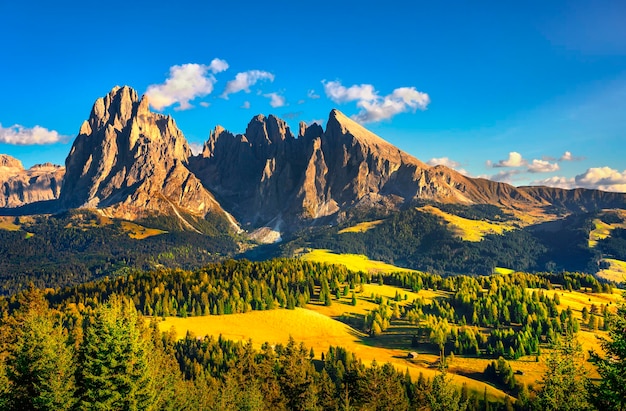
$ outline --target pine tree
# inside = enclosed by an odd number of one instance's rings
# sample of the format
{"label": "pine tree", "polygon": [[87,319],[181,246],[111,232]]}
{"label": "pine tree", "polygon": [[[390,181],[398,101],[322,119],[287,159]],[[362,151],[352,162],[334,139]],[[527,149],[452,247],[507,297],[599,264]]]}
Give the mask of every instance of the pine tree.
{"label": "pine tree", "polygon": [[84,341],[81,347],[79,366],[80,409],[111,410],[138,410],[149,409],[155,401],[155,395],[149,361],[148,345],[142,334],[143,327],[132,301],[113,295],[108,302],[98,307],[93,321],[86,329]]}

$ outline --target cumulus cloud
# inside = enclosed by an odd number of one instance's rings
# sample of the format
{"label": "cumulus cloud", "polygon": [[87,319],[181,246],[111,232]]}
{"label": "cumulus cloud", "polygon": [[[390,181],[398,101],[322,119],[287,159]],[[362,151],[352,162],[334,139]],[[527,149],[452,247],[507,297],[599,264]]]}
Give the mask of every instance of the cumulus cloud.
{"label": "cumulus cloud", "polygon": [[17,124],[4,128],[0,123],[0,143],[3,143],[15,145],[39,145],[50,144],[67,141],[69,137],[61,135],[56,131],[47,129],[37,125],[31,128],[24,127]]}
{"label": "cumulus cloud", "polygon": [[224,60],[214,59],[210,65],[205,65],[193,63],[171,66],[169,76],[164,83],[149,85],[145,93],[148,97],[151,106],[159,111],[174,104],[179,103],[175,110],[186,110],[192,108],[190,101],[198,97],[206,96],[211,93],[217,80],[213,74],[226,70],[229,66]]}
{"label": "cumulus cloud", "polygon": [[375,90],[373,85],[368,84],[354,85],[347,88],[338,81],[323,81],[324,89],[327,96],[335,103],[343,103],[353,101],[373,101],[379,98]]}
{"label": "cumulus cloud", "polygon": [[227,99],[228,95],[239,92],[244,91],[249,94],[251,87],[259,81],[269,80],[270,82],[274,81],[275,76],[271,73],[265,71],[255,70],[251,70],[249,71],[238,73],[233,80],[227,82],[224,92],[222,93],[222,97]]}
{"label": "cumulus cloud", "polygon": [[229,68],[229,67],[228,63],[224,60],[218,58],[214,58],[211,62],[209,66],[209,70],[210,70],[215,74],[225,71]]}
{"label": "cumulus cloud", "polygon": [[247,109],[251,108],[250,107],[250,102],[248,101],[244,101],[244,102],[240,108]]}
{"label": "cumulus cloud", "polygon": [[262,95],[270,99],[270,106],[274,108],[283,107],[285,104],[285,97],[275,92],[266,94]]}
{"label": "cumulus cloud", "polygon": [[528,168],[528,172],[533,173],[545,173],[557,171],[560,169],[559,165],[556,163],[550,163],[549,161],[534,159]]}
{"label": "cumulus cloud", "polygon": [[489,159],[486,166],[499,168],[500,167],[519,167],[527,165],[527,161],[523,159],[523,157],[520,153],[516,152],[510,152],[508,158],[505,160],[500,160],[496,163],[492,163]]}
{"label": "cumulus cloud", "polygon": [[328,98],[337,103],[342,103],[354,101],[361,111],[352,118],[361,123],[375,122],[391,118],[397,114],[409,111],[415,112],[418,109],[424,110],[430,102],[428,94],[416,90],[415,87],[402,87],[394,89],[391,94],[384,96],[380,96],[372,84],[368,84],[354,85],[349,87],[345,87],[338,81],[323,81],[325,92]]}
{"label": "cumulus cloud", "polygon": [[206,108],[210,106],[210,103],[206,102],[202,101],[204,102],[200,102],[200,106],[201,106]]}
{"label": "cumulus cloud", "polygon": [[605,191],[620,192],[626,192],[626,170],[621,172],[606,166],[602,167],[590,168],[583,173],[571,178],[556,176],[545,179],[534,181],[530,184],[537,185],[543,185],[568,189],[579,187],[591,189],[596,189]]}
{"label": "cumulus cloud", "polygon": [[586,172],[575,177],[575,182],[577,186],[589,188],[593,188],[607,191],[626,192],[626,170],[619,172],[619,171],[606,166],[602,167],[594,168],[589,168]]}

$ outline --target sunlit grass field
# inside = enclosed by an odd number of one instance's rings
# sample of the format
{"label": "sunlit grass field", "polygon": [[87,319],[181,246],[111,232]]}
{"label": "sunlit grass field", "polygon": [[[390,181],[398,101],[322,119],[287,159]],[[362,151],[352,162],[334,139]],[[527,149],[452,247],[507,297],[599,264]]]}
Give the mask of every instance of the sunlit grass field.
{"label": "sunlit grass field", "polygon": [[375,227],[383,222],[385,220],[374,220],[376,221],[371,221],[359,223],[353,226],[349,227],[343,229],[338,232],[339,234],[348,233],[362,233],[367,231]]}
{"label": "sunlit grass field", "polygon": [[371,260],[367,257],[363,255],[351,254],[338,254],[329,250],[321,249],[314,249],[309,252],[301,256],[302,260],[324,263],[345,265],[349,270],[379,273],[388,273],[402,271],[415,271],[405,268],[399,267],[376,260]]}
{"label": "sunlit grass field", "polygon": [[516,228],[511,222],[504,222],[500,223],[482,220],[473,220],[457,216],[443,211],[433,206],[425,206],[420,208],[421,211],[427,212],[442,218],[447,222],[454,233],[465,241],[469,241],[476,242],[481,241],[485,234],[502,234],[506,231],[512,230]]}
{"label": "sunlit grass field", "polygon": [[147,238],[165,233],[167,232],[159,229],[145,227],[138,224],[127,221],[122,221],[121,224],[122,229],[127,233],[130,238],[141,240]]}
{"label": "sunlit grass field", "polygon": [[[297,308],[293,310],[280,309],[265,311],[252,311],[247,313],[215,316],[190,317],[186,318],[168,317],[158,323],[161,331],[169,331],[173,326],[179,338],[183,338],[188,330],[197,336],[211,335],[216,337],[220,335],[228,339],[245,342],[251,339],[256,349],[266,342],[270,344],[287,343],[290,337],[314,349],[316,359],[331,346],[341,346],[354,353],[367,365],[375,360],[380,364],[389,362],[402,371],[408,370],[414,380],[422,373],[426,378],[432,378],[438,373],[437,364],[439,356],[433,353],[421,353],[416,360],[407,360],[407,353],[416,349],[410,347],[398,348],[393,344],[385,346],[389,339],[368,337],[358,330],[313,309]],[[482,396],[486,387],[490,400],[501,400],[505,393],[486,383],[461,375],[451,374],[454,382],[460,387],[463,383],[467,384],[469,390]],[[472,367],[478,367],[482,371],[489,361],[482,359],[474,359],[471,363]],[[468,368],[466,360],[457,357],[450,366]],[[340,306],[337,302],[332,306]]]}
{"label": "sunlit grass field", "polygon": [[15,231],[17,231],[21,229],[21,225],[15,224],[15,218],[13,217],[0,217],[0,230]]}
{"label": "sunlit grass field", "polygon": [[602,259],[609,264],[609,268],[601,270],[595,275],[601,278],[618,283],[618,284],[626,281],[626,262],[624,261],[613,259]]}
{"label": "sunlit grass field", "polygon": [[[354,353],[367,364],[375,360],[379,363],[390,362],[402,371],[408,370],[414,379],[421,373],[428,378],[436,376],[439,356],[436,348],[429,344],[421,344],[417,348],[411,347],[411,336],[417,329],[403,320],[393,320],[390,327],[380,336],[372,337],[360,331],[360,322],[364,315],[378,306],[373,299],[380,296],[393,300],[399,295],[399,305],[409,304],[415,299],[423,299],[427,303],[437,298],[442,299],[451,298],[450,293],[442,291],[424,290],[416,292],[389,285],[371,283],[356,287],[357,304],[353,306],[351,302],[351,293],[334,300],[330,307],[315,302],[294,310],[279,309],[218,316],[206,316],[182,318],[167,317],[159,322],[160,330],[167,331],[173,327],[180,339],[189,331],[198,336],[211,335],[239,341],[251,340],[256,348],[267,342],[271,344],[286,343],[290,337],[314,349],[316,359],[331,346],[341,346]],[[466,383],[470,391],[483,395],[485,387],[491,400],[502,399],[505,393],[482,380],[483,369],[494,359],[489,358],[457,355],[450,362],[448,371],[457,385]],[[623,299],[619,291],[609,295],[556,289],[541,291],[551,299],[558,293],[560,300],[560,309],[571,308],[580,320],[583,307],[590,309],[593,303],[599,308],[604,304],[613,310]],[[528,355],[509,362],[513,370],[521,372],[515,379],[528,385],[535,385],[545,372],[545,357],[551,351],[543,346],[540,359],[533,355]],[[585,356],[589,350],[602,351],[598,337],[606,334],[601,331],[592,331],[583,325],[578,335]],[[410,360],[406,358],[409,351],[418,351],[418,358]],[[596,373],[590,368],[592,377]]]}

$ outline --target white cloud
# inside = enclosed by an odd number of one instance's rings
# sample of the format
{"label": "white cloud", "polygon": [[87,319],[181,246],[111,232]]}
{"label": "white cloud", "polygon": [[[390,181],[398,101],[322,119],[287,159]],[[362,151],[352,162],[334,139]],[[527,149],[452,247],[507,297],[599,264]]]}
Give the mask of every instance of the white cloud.
{"label": "white cloud", "polygon": [[351,101],[373,101],[379,98],[373,86],[369,84],[355,85],[347,88],[338,81],[330,81],[326,82],[325,79],[323,82],[326,95],[335,103],[343,103]]}
{"label": "white cloud", "polygon": [[508,183],[512,183],[513,177],[518,174],[520,174],[521,171],[517,169],[513,169],[515,170],[505,170],[501,171],[498,173],[489,177],[489,179],[495,181]]}
{"label": "white cloud", "polygon": [[272,73],[258,70],[252,70],[238,73],[233,80],[229,81],[226,85],[224,92],[222,93],[222,97],[227,99],[229,94],[237,93],[241,91],[250,92],[250,87],[259,81],[266,80],[273,82],[275,77]]}
{"label": "white cloud", "polygon": [[285,97],[278,94],[278,93],[274,92],[272,93],[265,94],[262,96],[269,98],[270,98],[270,106],[274,108],[283,107],[285,104]]}
{"label": "white cloud", "polygon": [[534,181],[530,184],[537,185],[543,185],[568,189],[579,187],[591,189],[596,189],[605,191],[620,192],[626,192],[626,170],[620,172],[617,170],[604,166],[605,167],[589,168],[583,173],[571,178],[556,176],[541,180]]}
{"label": "white cloud", "polygon": [[440,158],[432,158],[426,162],[427,164],[433,166],[442,165],[455,170],[464,175],[470,175],[465,169],[459,167],[462,165],[459,162],[452,160],[447,157],[442,157]]}
{"label": "white cloud", "polygon": [[47,129],[37,125],[32,128],[27,128],[17,124],[6,128],[0,124],[0,143],[3,143],[15,145],[37,145],[50,144],[67,141],[68,137],[61,135],[56,131]]}
{"label": "white cloud", "polygon": [[565,151],[563,155],[559,158],[559,161],[580,161],[584,159],[584,157],[573,156],[571,152],[569,151]]}
{"label": "white cloud", "polygon": [[440,158],[431,158],[431,159],[427,161],[427,164],[432,166],[439,165],[443,165],[450,168],[456,168],[460,166],[460,163],[456,161],[452,160],[447,157],[442,157]]}
{"label": "white cloud", "polygon": [[310,89],[307,93],[307,97],[311,99],[319,99],[320,97],[321,96],[314,91],[316,90]]}
{"label": "white cloud", "polygon": [[206,102],[202,101],[204,102],[200,102],[200,106],[201,106],[206,108],[210,106],[210,103]]}
{"label": "white cloud", "polygon": [[209,66],[209,69],[215,74],[225,71],[229,68],[229,66],[227,62],[218,58],[214,58],[211,62]]}
{"label": "white cloud", "polygon": [[581,187],[592,188],[607,191],[626,192],[626,170],[619,172],[619,171],[606,166],[602,167],[590,168],[584,173],[576,176],[575,179],[576,185]]}
{"label": "white cloud", "polygon": [[574,187],[575,183],[575,178],[568,178],[560,176],[554,176],[545,179],[532,181],[529,185],[538,186],[545,186],[561,188],[566,189],[570,189]]}
{"label": "white cloud", "polygon": [[508,158],[505,160],[499,160],[498,163],[493,164],[489,159],[487,162],[487,166],[492,167],[519,167],[527,165],[527,161],[523,159],[522,155],[517,152],[510,152]]}
{"label": "white cloud", "polygon": [[557,171],[560,169],[558,163],[550,163],[549,161],[534,159],[528,168],[528,172],[533,173],[545,173]]}
{"label": "white cloud", "polygon": [[343,103],[352,101],[356,101],[357,106],[362,110],[352,118],[362,123],[375,122],[391,118],[397,114],[411,110],[414,112],[418,109],[424,110],[430,102],[428,94],[418,91],[413,87],[403,87],[394,89],[391,94],[381,97],[371,84],[354,85],[350,87],[345,87],[338,81],[323,81],[326,96],[336,103]]}
{"label": "white cloud", "polygon": [[161,110],[174,104],[179,103],[175,110],[186,110],[192,108],[190,101],[198,97],[206,96],[211,93],[217,80],[210,72],[215,73],[225,70],[228,66],[226,62],[218,59],[214,59],[209,66],[195,63],[171,66],[169,76],[164,83],[149,85],[145,93],[148,97],[151,106],[157,110]]}
{"label": "white cloud", "polygon": [[240,108],[247,109],[251,108],[250,107],[250,102],[248,101],[244,101],[244,102]]}
{"label": "white cloud", "polygon": [[198,143],[194,142],[190,142],[189,145],[193,155],[197,155],[202,153],[203,149],[203,144]]}

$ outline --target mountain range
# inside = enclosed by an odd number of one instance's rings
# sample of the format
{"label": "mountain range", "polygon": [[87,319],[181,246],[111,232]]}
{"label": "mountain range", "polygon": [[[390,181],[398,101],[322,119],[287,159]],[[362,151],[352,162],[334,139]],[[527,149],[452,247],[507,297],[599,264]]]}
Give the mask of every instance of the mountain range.
{"label": "mountain range", "polygon": [[252,118],[244,134],[234,134],[217,125],[211,133],[200,154],[194,156],[184,136],[171,116],[151,112],[146,95],[141,98],[131,87],[115,87],[105,96],[96,100],[89,117],[81,126],[63,167],[46,163],[25,170],[19,161],[5,155],[0,157],[1,206],[4,214],[52,213],[77,208],[93,209],[105,216],[133,220],[158,215],[174,216],[179,219],[183,228],[194,229],[187,216],[203,218],[210,215],[226,218],[236,231],[244,229],[261,242],[271,242],[302,227],[340,223],[352,209],[400,210],[418,202],[426,201],[443,204],[490,205],[515,213],[562,215],[611,208],[626,208],[626,194],[584,189],[567,190],[547,187],[518,187],[485,179],[468,177],[444,166],[430,166],[379,137],[337,110],[331,110],[325,129],[315,123],[308,125],[300,122],[297,137],[284,121],[272,115],[258,115]]}

